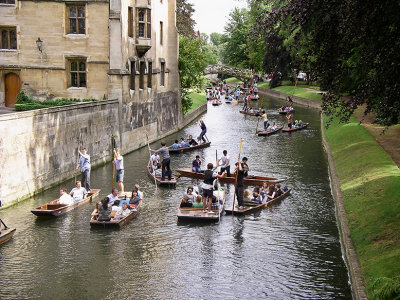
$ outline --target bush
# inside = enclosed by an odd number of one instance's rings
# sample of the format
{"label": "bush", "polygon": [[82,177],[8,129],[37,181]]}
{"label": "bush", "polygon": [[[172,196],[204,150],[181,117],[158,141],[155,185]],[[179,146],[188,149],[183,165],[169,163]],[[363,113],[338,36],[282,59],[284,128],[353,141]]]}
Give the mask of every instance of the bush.
{"label": "bush", "polygon": [[25,111],[38,109],[51,107],[68,105],[77,103],[82,101],[83,102],[98,101],[95,99],[82,99],[82,100],[74,98],[62,98],[58,99],[50,100],[39,101],[39,100],[28,97],[24,92],[25,91],[21,91],[18,95],[17,98],[18,100],[15,105],[15,109],[18,111]]}

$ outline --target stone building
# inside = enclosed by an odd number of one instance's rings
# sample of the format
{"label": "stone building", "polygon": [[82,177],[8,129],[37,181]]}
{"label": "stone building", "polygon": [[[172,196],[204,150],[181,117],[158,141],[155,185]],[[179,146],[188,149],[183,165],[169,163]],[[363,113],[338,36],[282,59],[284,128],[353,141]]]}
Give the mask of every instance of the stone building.
{"label": "stone building", "polygon": [[176,0],[86,0],[82,1],[46,0],[0,0],[0,106],[12,107],[16,101],[16,96],[22,88],[28,96],[40,99],[73,98],[118,99],[118,111],[120,122],[118,134],[124,152],[134,149],[139,137],[143,138],[145,130],[155,137],[178,126],[182,119],[179,91],[178,60],[178,35],[175,23]]}

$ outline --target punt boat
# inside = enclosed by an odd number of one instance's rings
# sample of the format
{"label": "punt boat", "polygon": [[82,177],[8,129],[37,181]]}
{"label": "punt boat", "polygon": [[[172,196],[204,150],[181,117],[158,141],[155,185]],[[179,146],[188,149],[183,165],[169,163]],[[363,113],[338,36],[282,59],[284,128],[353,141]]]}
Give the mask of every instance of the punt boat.
{"label": "punt boat", "polygon": [[211,142],[205,142],[207,143],[203,143],[193,146],[176,149],[171,149],[169,146],[169,153],[172,154],[182,153],[184,152],[193,151],[197,149],[205,148],[210,146]]}
{"label": "punt boat", "polygon": [[147,166],[147,168],[148,177],[149,177],[154,184],[155,181],[157,185],[162,186],[175,186],[176,184],[176,180],[174,176],[172,174],[171,176],[171,180],[165,179],[166,180],[161,180],[161,175],[157,175],[152,172],[151,171],[150,164],[150,160]]}
{"label": "punt boat", "polygon": [[138,206],[137,204],[136,208],[131,209],[131,211],[129,215],[120,219],[115,220],[115,212],[112,212],[110,221],[98,221],[95,216],[92,215],[90,222],[90,226],[94,228],[120,228],[125,225],[133,219],[137,217],[139,214],[141,210],[142,206],[142,200],[140,200]]}
{"label": "punt boat", "polygon": [[280,126],[275,129],[276,130],[272,130],[266,129],[268,130],[257,131],[257,135],[260,136],[268,136],[276,133],[283,129],[283,126]]}
{"label": "punt boat", "polygon": [[[12,238],[16,230],[15,228],[11,228],[7,227],[5,223],[0,219],[0,245],[6,242]],[[1,229],[1,224],[5,225],[4,226],[4,229]]]}
{"label": "punt boat", "polygon": [[35,215],[41,217],[45,216],[52,217],[58,217],[67,214],[73,210],[97,197],[99,196],[100,189],[91,189],[91,192],[86,195],[86,197],[81,200],[69,205],[63,204],[58,203],[59,198],[44,204],[30,211]]}
{"label": "punt boat", "polygon": [[307,125],[308,127],[309,123],[303,123],[303,126],[301,127],[291,127],[293,128],[286,127],[281,130],[284,132],[289,132],[301,130],[307,128]]}

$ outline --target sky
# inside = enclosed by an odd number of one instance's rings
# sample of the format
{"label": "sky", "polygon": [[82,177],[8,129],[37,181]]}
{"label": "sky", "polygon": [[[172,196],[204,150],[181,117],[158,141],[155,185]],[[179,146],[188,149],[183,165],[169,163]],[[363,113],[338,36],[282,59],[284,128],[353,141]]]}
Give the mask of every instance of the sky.
{"label": "sky", "polygon": [[248,1],[242,0],[190,0],[187,2],[194,4],[195,12],[193,17],[196,22],[195,29],[200,31],[201,33],[205,33],[209,35],[213,32],[223,33],[225,24],[228,19],[230,12],[236,7],[242,8],[246,7],[246,2]]}

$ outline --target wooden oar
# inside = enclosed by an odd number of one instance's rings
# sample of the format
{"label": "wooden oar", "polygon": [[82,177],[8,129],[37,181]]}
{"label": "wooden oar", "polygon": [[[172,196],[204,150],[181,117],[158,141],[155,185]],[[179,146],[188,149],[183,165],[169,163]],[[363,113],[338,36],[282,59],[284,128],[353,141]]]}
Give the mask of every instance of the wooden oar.
{"label": "wooden oar", "polygon": [[115,141],[114,137],[112,137],[111,143],[112,141],[113,155],[113,160],[112,164],[113,162],[112,178],[112,190],[114,189],[115,169]]}
{"label": "wooden oar", "polygon": [[235,179],[235,189],[233,202],[232,209],[232,215],[234,215],[234,210],[235,202],[237,187],[237,180],[239,171],[240,157],[241,151],[242,139],[240,139],[239,153],[238,158],[238,162],[236,174]]}
{"label": "wooden oar", "polygon": [[1,222],[5,228],[6,229],[10,228],[5,224],[1,218],[0,219]]}
{"label": "wooden oar", "polygon": [[[147,142],[149,153],[149,163],[151,163],[151,153],[149,144],[149,140],[148,135],[146,130],[145,132],[147,140]],[[155,185],[156,187],[156,191],[157,189],[157,184],[155,171],[153,171]]]}

